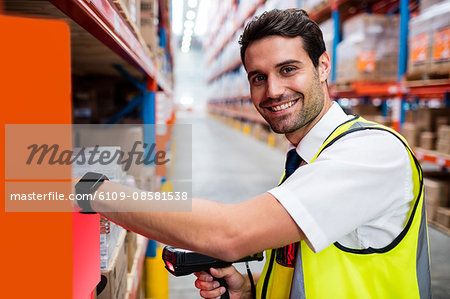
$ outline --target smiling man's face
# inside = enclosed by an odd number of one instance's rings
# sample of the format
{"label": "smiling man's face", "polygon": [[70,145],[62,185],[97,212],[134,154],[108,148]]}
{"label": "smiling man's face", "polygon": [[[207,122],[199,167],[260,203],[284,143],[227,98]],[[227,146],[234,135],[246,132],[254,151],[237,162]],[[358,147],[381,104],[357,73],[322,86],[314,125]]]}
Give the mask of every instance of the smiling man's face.
{"label": "smiling man's face", "polygon": [[306,128],[315,124],[328,107],[323,88],[328,73],[319,75],[319,71],[324,60],[322,56],[326,55],[325,62],[329,64],[328,57],[325,53],[321,56],[318,69],[315,68],[308,54],[304,49],[302,39],[298,37],[269,36],[262,39],[251,42],[245,53],[245,63],[248,74],[252,101],[256,108],[276,133],[293,133],[303,127],[307,132]]}

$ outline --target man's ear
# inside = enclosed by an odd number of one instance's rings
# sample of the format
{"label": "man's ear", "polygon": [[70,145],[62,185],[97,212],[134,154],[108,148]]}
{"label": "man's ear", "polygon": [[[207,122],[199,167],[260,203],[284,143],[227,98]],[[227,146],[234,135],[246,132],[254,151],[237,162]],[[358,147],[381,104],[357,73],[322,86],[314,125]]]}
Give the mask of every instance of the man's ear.
{"label": "man's ear", "polygon": [[319,78],[321,82],[325,82],[327,79],[331,70],[331,64],[330,59],[327,53],[328,52],[324,52],[319,58],[318,70],[319,74]]}

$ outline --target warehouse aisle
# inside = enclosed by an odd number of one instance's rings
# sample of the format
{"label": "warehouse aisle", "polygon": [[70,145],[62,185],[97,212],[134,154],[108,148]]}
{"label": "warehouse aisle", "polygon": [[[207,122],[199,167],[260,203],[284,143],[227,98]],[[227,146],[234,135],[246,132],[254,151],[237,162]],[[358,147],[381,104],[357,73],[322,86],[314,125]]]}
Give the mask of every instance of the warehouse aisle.
{"label": "warehouse aisle", "polygon": [[[277,184],[279,177],[283,174],[284,155],[282,151],[272,148],[261,142],[247,136],[219,122],[200,113],[179,112],[177,116],[177,123],[192,123],[192,133],[193,155],[192,159],[193,169],[193,196],[217,201],[225,203],[233,203],[245,200],[264,192]],[[170,299],[189,299],[200,298],[197,290],[194,286],[195,276],[191,275],[186,277],[179,277],[169,276],[169,289]],[[253,262],[250,269],[255,273],[262,272],[263,262]],[[240,264],[236,267],[244,274],[246,270],[244,265]]]}
{"label": "warehouse aisle", "polygon": [[[282,175],[284,159],[284,153],[277,149],[271,148],[266,144],[249,137],[236,130],[200,113],[182,112],[177,115],[177,123],[192,123],[193,165],[193,196],[228,203],[243,201],[266,191],[277,184],[278,178]],[[450,293],[450,243],[450,236],[430,227],[429,230],[431,252],[433,299],[445,299]],[[186,277],[169,277],[169,289],[170,299],[189,299],[200,298],[194,286],[195,276],[191,275]],[[258,263],[252,263],[251,268],[256,274],[262,270],[263,262]],[[238,269],[244,274],[245,270],[244,265],[237,265]]]}

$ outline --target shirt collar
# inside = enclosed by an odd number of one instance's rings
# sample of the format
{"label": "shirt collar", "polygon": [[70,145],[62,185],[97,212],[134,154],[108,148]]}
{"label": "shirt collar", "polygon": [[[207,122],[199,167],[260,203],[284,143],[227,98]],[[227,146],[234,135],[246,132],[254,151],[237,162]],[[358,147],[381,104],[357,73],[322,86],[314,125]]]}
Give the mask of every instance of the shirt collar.
{"label": "shirt collar", "polygon": [[[297,152],[300,156],[306,163],[310,163],[317,153],[320,147],[326,139],[333,131],[339,125],[353,117],[352,115],[347,115],[335,101],[330,108],[326,113],[319,121],[302,139],[296,148]],[[289,143],[288,151],[296,147],[293,144]]]}

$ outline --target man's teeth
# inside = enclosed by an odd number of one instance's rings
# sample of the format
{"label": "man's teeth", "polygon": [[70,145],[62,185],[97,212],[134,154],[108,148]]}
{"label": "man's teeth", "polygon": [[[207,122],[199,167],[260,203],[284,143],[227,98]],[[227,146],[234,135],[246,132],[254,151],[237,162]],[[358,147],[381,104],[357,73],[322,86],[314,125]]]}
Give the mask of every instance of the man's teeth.
{"label": "man's teeth", "polygon": [[292,101],[278,106],[272,107],[271,106],[271,110],[276,112],[277,111],[283,110],[288,108],[292,106],[296,101],[296,100]]}

